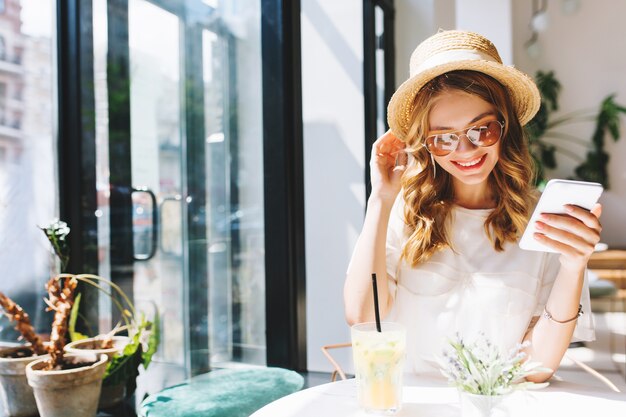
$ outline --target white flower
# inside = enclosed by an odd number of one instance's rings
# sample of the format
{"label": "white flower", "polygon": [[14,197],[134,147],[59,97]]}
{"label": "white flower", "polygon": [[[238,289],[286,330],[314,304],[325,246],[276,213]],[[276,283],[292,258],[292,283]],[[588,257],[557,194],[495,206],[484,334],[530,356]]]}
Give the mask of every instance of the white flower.
{"label": "white flower", "polygon": [[479,339],[472,343],[465,343],[457,333],[456,340],[448,342],[452,349],[444,352],[444,360],[439,361],[442,374],[447,377],[451,384],[462,390],[475,394],[490,395],[501,395],[519,389],[534,389],[546,387],[548,383],[538,384],[523,380],[527,376],[544,372],[551,372],[551,369],[543,368],[540,363],[527,361],[527,354],[523,350],[531,344],[527,341],[518,345],[511,349],[506,357],[501,354],[498,348],[481,333]]}

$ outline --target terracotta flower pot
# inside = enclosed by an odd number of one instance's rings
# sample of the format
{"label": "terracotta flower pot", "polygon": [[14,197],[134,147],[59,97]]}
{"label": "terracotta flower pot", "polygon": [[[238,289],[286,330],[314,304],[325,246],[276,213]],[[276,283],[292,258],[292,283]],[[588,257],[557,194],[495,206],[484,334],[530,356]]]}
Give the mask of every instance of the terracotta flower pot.
{"label": "terracotta flower pot", "polygon": [[26,351],[30,352],[30,348],[25,346],[7,348],[6,347],[0,348],[0,396],[2,397],[6,415],[13,417],[37,416],[37,407],[32,389],[28,384],[25,371],[27,365],[36,360],[49,357],[47,355],[41,356],[34,355],[22,357],[5,357],[17,351]]}
{"label": "terracotta flower pot", "polygon": [[64,356],[69,360],[78,360],[94,363],[73,369],[57,370],[44,370],[45,360],[38,360],[30,363],[25,369],[29,384],[33,389],[40,417],[95,417],[101,390],[103,376],[105,371],[108,358],[106,355],[95,355],[86,353],[84,354],[69,354]]}
{"label": "terracotta flower pot", "polygon": [[[97,346],[97,340],[93,338],[84,339],[69,343],[65,347],[65,351],[69,353],[89,353],[98,355],[105,354],[110,359],[117,353],[121,353],[126,345],[130,342],[130,338],[126,336],[113,336],[113,347],[108,349],[94,349],[94,346]],[[109,408],[118,404],[123,401],[126,396],[126,389],[125,382],[121,384],[102,386],[98,407],[100,409]]]}
{"label": "terracotta flower pot", "polygon": [[117,353],[121,353],[126,345],[130,342],[130,338],[126,336],[113,336],[113,347],[108,349],[94,348],[97,346],[97,342],[96,338],[89,338],[76,341],[66,344],[64,350],[69,353],[80,354],[80,353],[105,354],[110,359]]}

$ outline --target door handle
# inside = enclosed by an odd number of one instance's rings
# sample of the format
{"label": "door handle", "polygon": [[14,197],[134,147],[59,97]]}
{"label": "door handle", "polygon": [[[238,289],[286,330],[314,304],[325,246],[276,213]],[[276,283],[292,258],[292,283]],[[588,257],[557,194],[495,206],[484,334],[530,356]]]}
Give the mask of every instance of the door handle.
{"label": "door handle", "polygon": [[182,218],[182,206],[184,203],[181,195],[174,195],[172,196],[162,197],[159,206],[159,223],[161,227],[159,238],[159,249],[161,254],[165,255],[178,257],[182,256],[182,226],[180,222]]}
{"label": "door handle", "polygon": [[[158,208],[156,196],[151,190],[146,187],[133,187],[131,194],[131,196],[142,193],[148,196],[150,200],[152,217],[151,222],[151,244],[149,250],[143,252],[137,253],[137,249],[133,243],[133,259],[136,261],[145,261],[149,260],[155,256],[157,250],[158,240]],[[136,235],[135,225],[135,214],[139,212],[139,207],[135,209],[133,199],[133,242],[135,242]],[[140,214],[143,214],[143,207],[142,210]]]}

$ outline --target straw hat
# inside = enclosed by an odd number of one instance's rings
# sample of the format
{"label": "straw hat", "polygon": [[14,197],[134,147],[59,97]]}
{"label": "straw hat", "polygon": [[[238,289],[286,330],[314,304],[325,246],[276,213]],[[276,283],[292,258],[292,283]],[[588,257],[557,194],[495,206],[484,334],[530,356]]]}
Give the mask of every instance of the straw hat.
{"label": "straw hat", "polygon": [[388,106],[388,122],[392,131],[399,139],[404,140],[410,125],[410,120],[414,99],[419,90],[432,79],[444,73],[456,70],[471,70],[481,72],[490,76],[497,80],[507,89],[521,124],[525,125],[538,111],[541,101],[539,92],[533,80],[527,75],[511,66],[504,65],[493,43],[481,35],[472,32],[451,30],[452,31],[441,31],[427,39],[418,46],[413,53],[410,60],[410,78],[401,85],[392,96]]}

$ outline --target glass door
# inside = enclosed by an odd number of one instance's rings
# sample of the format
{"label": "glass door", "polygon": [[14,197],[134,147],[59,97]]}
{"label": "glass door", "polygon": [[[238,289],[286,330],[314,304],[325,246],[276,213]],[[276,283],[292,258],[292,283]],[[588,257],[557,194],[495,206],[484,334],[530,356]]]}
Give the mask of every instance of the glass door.
{"label": "glass door", "polygon": [[[100,251],[100,274],[110,277],[132,295],[138,307],[150,314],[161,315],[161,344],[148,373],[142,377],[139,388],[149,393],[215,367],[229,366],[235,362],[265,365],[264,245],[260,41],[260,2],[251,0],[226,2],[191,0],[94,0],[94,75],[96,82],[96,119],[98,211],[98,243]],[[104,299],[99,310],[112,320],[101,320],[101,326],[110,327],[116,323],[116,314]]]}
{"label": "glass door", "polygon": [[184,251],[187,205],[184,197],[185,193],[183,109],[184,104],[181,57],[182,22],[180,17],[145,0],[129,0],[128,5],[128,38],[130,81],[130,172],[132,180],[131,201],[132,205],[133,291],[135,300],[142,308],[157,310],[160,316],[162,341],[157,354],[158,364],[164,369],[159,382],[167,385],[178,382],[189,367],[187,331],[189,325],[183,306],[187,305],[185,292],[187,264]]}

